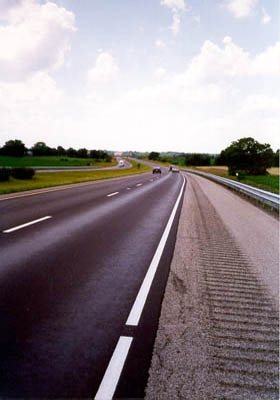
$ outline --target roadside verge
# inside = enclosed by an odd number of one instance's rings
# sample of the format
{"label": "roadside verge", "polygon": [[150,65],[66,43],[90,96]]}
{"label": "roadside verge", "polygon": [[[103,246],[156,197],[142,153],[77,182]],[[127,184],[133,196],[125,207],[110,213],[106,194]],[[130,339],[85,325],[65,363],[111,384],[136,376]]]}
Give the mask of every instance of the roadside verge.
{"label": "roadside verge", "polygon": [[0,195],[6,195],[10,193],[15,193],[38,190],[49,188],[63,187],[75,184],[85,183],[90,184],[97,181],[120,178],[127,176],[141,174],[149,172],[152,168],[144,164],[130,161],[134,167],[126,169],[114,169],[98,171],[97,170],[93,171],[65,172],[54,172],[35,175],[35,177],[31,180],[13,180],[6,182],[0,182]]}

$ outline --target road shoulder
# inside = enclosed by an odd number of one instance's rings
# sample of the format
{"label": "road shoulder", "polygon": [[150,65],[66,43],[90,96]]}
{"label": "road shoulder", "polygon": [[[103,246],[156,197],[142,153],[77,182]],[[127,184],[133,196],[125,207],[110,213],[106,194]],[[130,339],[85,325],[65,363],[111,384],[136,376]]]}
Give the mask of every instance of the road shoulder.
{"label": "road shoulder", "polygon": [[155,343],[149,379],[146,391],[146,399],[150,400],[155,399],[211,399],[217,389],[214,376],[211,367],[213,348],[209,342],[210,330],[209,315],[209,309],[204,299],[204,290],[201,286],[202,277],[198,258],[199,234],[195,230],[193,218],[195,200],[191,185],[188,182],[184,198],[178,230],[176,243],[166,290],[163,302],[157,337]]}

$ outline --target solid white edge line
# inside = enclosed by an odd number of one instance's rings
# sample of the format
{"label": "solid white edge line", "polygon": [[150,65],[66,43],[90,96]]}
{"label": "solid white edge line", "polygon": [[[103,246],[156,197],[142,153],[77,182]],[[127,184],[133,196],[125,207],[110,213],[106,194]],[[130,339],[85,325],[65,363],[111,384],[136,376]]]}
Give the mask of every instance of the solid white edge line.
{"label": "solid white edge line", "polygon": [[129,350],[133,339],[132,337],[120,336],[119,340],[109,363],[103,378],[94,399],[97,400],[111,400],[113,397],[127,356]]}
{"label": "solid white edge line", "polygon": [[27,223],[14,227],[3,231],[3,233],[9,233],[23,228],[36,223],[52,218],[52,216],[48,216],[35,220],[31,221]]}
{"label": "solid white edge line", "polygon": [[127,320],[126,325],[137,326],[139,322],[148,294],[160,260],[162,254],[170,231],[173,223],[178,206],[182,196],[186,180],[184,177],[184,181],[180,192],[176,202],[172,211],[165,229],[158,246],[145,277],[134,303]]}
{"label": "solid white edge line", "polygon": [[109,197],[119,194],[119,192],[113,192],[115,193],[108,194],[107,197]]}

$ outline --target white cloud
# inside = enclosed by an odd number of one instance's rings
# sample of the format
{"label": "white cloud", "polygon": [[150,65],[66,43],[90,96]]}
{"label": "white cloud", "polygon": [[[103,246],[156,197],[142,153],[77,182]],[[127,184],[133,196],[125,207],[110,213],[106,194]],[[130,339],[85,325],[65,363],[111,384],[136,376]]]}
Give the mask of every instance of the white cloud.
{"label": "white cloud", "polygon": [[[135,140],[135,146],[144,151],[143,142],[147,143],[149,148],[153,147],[161,150],[168,149],[180,151],[217,152],[229,145],[232,140],[236,140],[243,136],[252,136],[260,141],[269,143],[275,148],[279,147],[280,103],[274,93],[276,88],[280,83],[280,72],[275,65],[275,58],[278,58],[280,42],[256,55],[250,54],[233,42],[230,37],[225,37],[222,47],[210,41],[204,43],[199,54],[191,60],[183,72],[171,75],[163,68],[159,68],[156,73],[157,82],[129,92],[110,111],[111,121],[114,126],[122,125],[122,131],[127,133],[133,131],[135,137],[141,137],[141,141]],[[160,132],[160,142],[157,135],[152,135],[151,132]],[[267,88],[265,82],[270,82]]]}
{"label": "white cloud", "polygon": [[280,41],[273,46],[270,46],[263,52],[255,56],[252,61],[250,75],[255,75],[280,76]]}
{"label": "white cloud", "polygon": [[280,99],[276,97],[264,95],[265,94],[255,94],[253,95],[248,95],[244,100],[241,106],[240,112],[246,115],[248,115],[248,113],[252,113],[259,112],[262,117],[264,113],[273,114],[278,113],[280,116]]}
{"label": "white cloud", "polygon": [[160,49],[165,49],[167,47],[164,41],[163,41],[159,39],[155,41],[155,46]]}
{"label": "white cloud", "polygon": [[166,76],[167,72],[167,70],[165,68],[162,67],[158,68],[155,72],[155,77],[160,80]]}
{"label": "white cloud", "polygon": [[10,82],[8,83],[0,82],[0,128],[1,144],[10,139],[17,137],[24,141],[27,146],[32,146],[37,140],[42,140],[48,143],[57,137],[60,141],[65,134],[63,124],[58,130],[54,126],[56,118],[55,114],[61,111],[65,99],[62,90],[58,89],[54,80],[46,72],[38,72],[21,82]]}
{"label": "white cloud", "polygon": [[170,27],[171,30],[175,36],[179,33],[180,29],[180,25],[181,21],[180,16],[178,14],[174,14],[173,17],[173,22],[171,26]]}
{"label": "white cloud", "polygon": [[186,9],[186,5],[184,0],[161,0],[161,5],[163,5],[169,8],[175,13],[179,11],[185,11]]}
{"label": "white cloud", "polygon": [[186,5],[184,0],[161,0],[161,5],[163,5],[167,7],[172,11],[173,17],[173,21],[170,27],[169,27],[175,36],[179,33],[180,29],[181,21],[181,14],[187,10]]}
{"label": "white cloud", "polygon": [[0,83],[0,104],[6,108],[11,110],[15,107],[26,110],[29,107],[33,112],[35,106],[41,107],[43,105],[51,105],[58,102],[62,95],[62,90],[57,89],[55,81],[45,72],[39,72],[22,82],[4,83]]}
{"label": "white cloud", "polygon": [[102,53],[98,55],[96,62],[94,67],[88,71],[88,76],[89,80],[95,83],[106,83],[114,80],[118,77],[119,73],[119,68],[114,58],[110,53],[106,52],[102,52]]}
{"label": "white cloud", "polygon": [[[110,91],[93,89],[89,84],[88,96],[69,99],[57,88],[54,81],[44,72],[34,74],[23,83],[10,83],[0,84],[0,105],[1,139],[5,141],[11,138],[11,133],[22,140],[28,145],[32,145],[40,132],[40,139],[51,145],[61,144],[65,147],[95,147],[113,149],[163,150],[209,152],[218,152],[242,136],[252,136],[262,142],[269,142],[275,150],[279,145],[280,102],[275,93],[275,88],[279,87],[280,75],[279,66],[280,42],[257,54],[251,54],[236,44],[230,37],[226,37],[221,44],[206,40],[197,55],[193,57],[182,72],[173,74],[162,67],[156,69],[153,83],[122,93],[116,98]],[[102,51],[98,55],[93,71],[94,82],[107,82],[118,75],[119,69],[114,58],[111,54]],[[103,61],[98,58],[107,54]],[[115,136],[112,132],[119,132]]]}
{"label": "white cloud", "polygon": [[62,90],[58,88],[56,83],[49,73],[63,65],[67,53],[70,49],[70,41],[72,34],[76,29],[74,14],[48,0],[43,4],[36,0],[0,0],[0,103],[1,137],[4,141],[10,139],[12,135],[25,135],[24,141],[31,146],[29,135],[38,138],[38,133],[42,140],[47,140],[52,134],[57,135],[58,130],[49,127],[55,120],[54,114],[59,111],[65,98]]}
{"label": "white cloud", "polygon": [[75,31],[75,18],[73,13],[51,2],[42,5],[32,0],[13,1],[8,9],[7,5],[7,0],[1,5],[6,11],[6,24],[0,27],[0,81],[11,81],[22,80],[37,72],[44,71],[50,71],[60,67],[64,62],[65,56],[71,47],[69,43],[71,33]]}
{"label": "white cloud", "polygon": [[258,0],[228,0],[225,4],[226,8],[232,13],[235,18],[244,18],[249,16],[252,15],[253,11],[255,8],[258,2]]}
{"label": "white cloud", "polygon": [[1,0],[0,3],[0,19],[6,19],[13,8],[17,7],[23,4],[25,0]]}
{"label": "white cloud", "polygon": [[270,22],[271,20],[271,16],[267,13],[265,9],[263,8],[262,10],[263,16],[261,20],[262,25],[263,24],[266,24]]}
{"label": "white cloud", "polygon": [[230,37],[225,37],[223,41],[224,45],[224,49],[210,41],[205,41],[202,47],[200,54],[192,59],[189,67],[189,71],[192,75],[192,79],[209,81],[210,80],[221,81],[236,78],[244,78],[248,76],[280,75],[280,69],[279,65],[280,55],[280,42],[277,42],[275,45],[268,48],[263,52],[255,56],[252,56],[234,43]]}

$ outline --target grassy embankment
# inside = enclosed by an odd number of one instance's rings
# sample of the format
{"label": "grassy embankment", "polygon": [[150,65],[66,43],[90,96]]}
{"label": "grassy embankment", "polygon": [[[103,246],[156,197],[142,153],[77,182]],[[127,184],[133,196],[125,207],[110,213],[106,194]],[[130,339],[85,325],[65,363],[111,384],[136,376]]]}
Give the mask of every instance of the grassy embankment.
{"label": "grassy embankment", "polygon": [[58,172],[35,174],[32,180],[17,180],[11,177],[9,182],[0,182],[0,194],[6,194],[16,192],[43,188],[63,185],[68,184],[78,183],[98,180],[121,177],[141,173],[150,172],[152,168],[143,164],[139,164],[136,162],[129,160],[133,167],[128,169],[105,170],[99,171],[100,170],[90,171]]}
{"label": "grassy embankment", "polygon": [[[268,175],[255,176],[247,175],[244,180],[243,178],[240,182],[247,184],[266,190],[276,193],[279,193],[279,168],[271,168],[266,171],[268,171]],[[236,177],[228,175],[228,168],[225,166],[215,166],[211,167],[207,166],[208,167],[187,167],[192,168],[223,177],[238,181]]]}
{"label": "grassy embankment", "polygon": [[91,166],[103,168],[117,165],[116,159],[112,159],[111,163],[101,161],[101,163],[93,159],[75,158],[64,156],[34,156],[18,157],[0,156],[0,167],[70,167]]}

